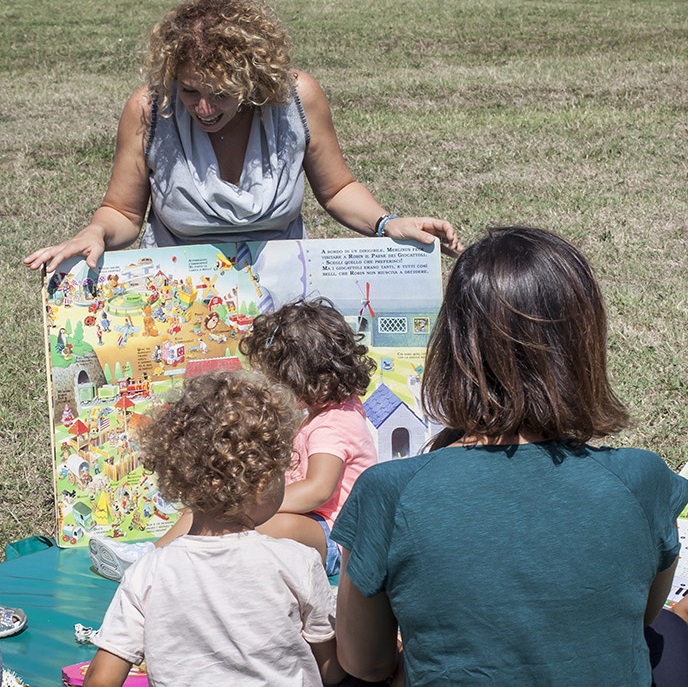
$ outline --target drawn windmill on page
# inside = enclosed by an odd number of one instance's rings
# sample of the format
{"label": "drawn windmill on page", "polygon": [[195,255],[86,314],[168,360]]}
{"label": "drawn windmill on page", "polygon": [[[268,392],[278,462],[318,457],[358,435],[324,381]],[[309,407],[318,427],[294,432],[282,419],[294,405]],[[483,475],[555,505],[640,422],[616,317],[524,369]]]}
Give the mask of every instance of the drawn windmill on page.
{"label": "drawn windmill on page", "polygon": [[365,292],[361,287],[360,283],[356,280],[355,282],[362,296],[361,303],[361,307],[358,315],[357,326],[357,332],[365,331],[367,328],[367,321],[364,314],[367,309],[371,318],[375,318],[375,313],[372,307],[370,299],[370,282],[365,282]]}

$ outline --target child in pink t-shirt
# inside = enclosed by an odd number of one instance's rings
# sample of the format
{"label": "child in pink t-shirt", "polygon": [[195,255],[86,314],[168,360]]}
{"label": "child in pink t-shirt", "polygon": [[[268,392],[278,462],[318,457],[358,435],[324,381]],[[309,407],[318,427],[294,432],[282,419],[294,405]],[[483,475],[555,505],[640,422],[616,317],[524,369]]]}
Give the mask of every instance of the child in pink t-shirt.
{"label": "child in pink t-shirt", "polygon": [[329,576],[339,571],[339,548],[329,535],[334,521],[361,472],[377,462],[377,455],[359,396],[367,390],[375,364],[351,328],[329,300],[322,298],[311,301],[301,301],[287,305],[273,313],[261,315],[254,320],[252,332],[240,342],[240,349],[253,367],[290,388],[302,404],[304,419],[294,441],[295,462],[288,476],[284,499],[277,514],[259,528],[261,532],[279,538],[291,538],[319,550]]}

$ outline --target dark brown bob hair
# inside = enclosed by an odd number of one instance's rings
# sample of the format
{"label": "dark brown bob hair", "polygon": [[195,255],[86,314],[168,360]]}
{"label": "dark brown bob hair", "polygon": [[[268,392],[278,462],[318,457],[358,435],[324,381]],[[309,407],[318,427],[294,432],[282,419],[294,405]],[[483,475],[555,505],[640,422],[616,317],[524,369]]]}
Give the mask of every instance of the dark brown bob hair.
{"label": "dark brown bob hair", "polygon": [[301,300],[285,305],[275,312],[258,316],[253,323],[252,331],[240,341],[239,349],[248,359],[250,365],[287,386],[309,410],[314,415],[334,404],[342,402],[354,394],[363,395],[366,391],[377,364],[367,354],[367,347],[360,343],[361,335],[356,334],[330,300],[322,297],[311,300]]}
{"label": "dark brown bob hair", "polygon": [[546,230],[516,226],[491,229],[486,237],[466,249],[458,259],[448,280],[444,301],[430,338],[422,387],[422,401],[426,413],[459,436],[495,439],[519,434],[576,445],[620,430],[629,422],[626,410],[609,385],[606,366],[607,320],[601,293],[592,270],[580,252],[568,241]]}

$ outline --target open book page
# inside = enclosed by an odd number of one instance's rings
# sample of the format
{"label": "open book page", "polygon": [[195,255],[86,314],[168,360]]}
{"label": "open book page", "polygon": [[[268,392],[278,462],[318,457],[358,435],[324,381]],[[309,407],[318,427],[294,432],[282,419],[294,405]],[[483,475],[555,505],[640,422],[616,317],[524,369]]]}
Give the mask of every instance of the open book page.
{"label": "open book page", "polygon": [[[679,560],[670,593],[664,606],[670,607],[688,595],[688,506],[683,512],[678,520],[679,537],[681,544],[681,551],[679,555]],[[680,473],[683,477],[688,478],[688,463]]]}
{"label": "open book page", "polygon": [[166,501],[142,466],[136,440],[137,428],[146,422],[147,411],[180,388],[184,377],[214,370],[233,370],[245,365],[237,345],[255,317],[299,298],[329,297],[359,335],[377,364],[377,371],[363,401],[381,461],[418,454],[435,429],[422,416],[419,393],[426,345],[442,298],[439,242],[429,246],[412,242],[365,238],[202,245],[106,252],[95,269],[89,269],[83,259],[71,258],[47,276],[44,292],[45,329],[58,525],[59,546],[84,546],[95,534],[127,541],[158,539],[178,519],[177,505]]}

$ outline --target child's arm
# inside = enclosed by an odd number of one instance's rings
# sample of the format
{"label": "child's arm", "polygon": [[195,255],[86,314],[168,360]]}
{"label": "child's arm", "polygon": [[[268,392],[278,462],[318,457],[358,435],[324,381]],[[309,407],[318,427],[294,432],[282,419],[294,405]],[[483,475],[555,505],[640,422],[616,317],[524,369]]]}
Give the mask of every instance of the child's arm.
{"label": "child's arm", "polygon": [[320,670],[321,677],[324,685],[336,685],[343,681],[347,675],[340,665],[337,658],[336,651],[336,640],[333,638],[325,642],[314,644],[309,644]]}
{"label": "child's arm", "polygon": [[99,649],[90,664],[83,683],[84,687],[121,687],[126,679],[133,664],[103,649]]}
{"label": "child's arm", "polygon": [[681,601],[677,602],[670,610],[674,613],[680,617],[685,621],[688,622],[688,597],[684,597]]}
{"label": "child's arm", "polygon": [[343,461],[335,455],[323,453],[317,453],[309,456],[307,473],[305,479],[290,484],[286,486],[284,499],[278,512],[299,513],[309,513],[328,501],[334,493],[339,483],[343,467]]}

